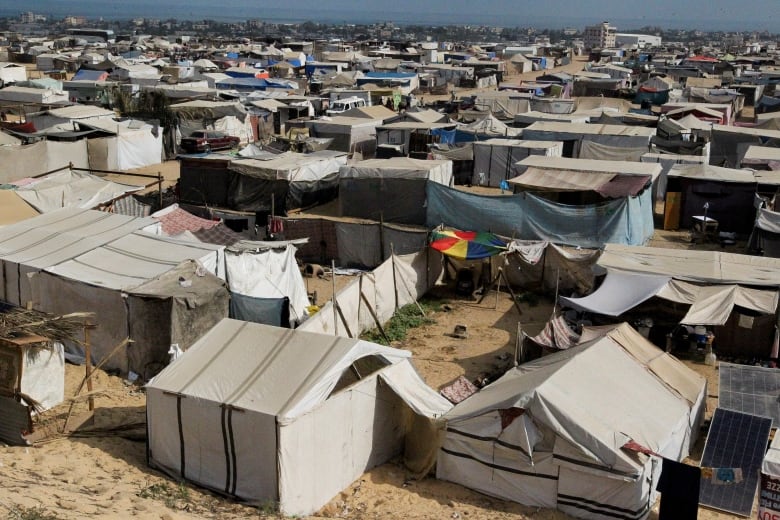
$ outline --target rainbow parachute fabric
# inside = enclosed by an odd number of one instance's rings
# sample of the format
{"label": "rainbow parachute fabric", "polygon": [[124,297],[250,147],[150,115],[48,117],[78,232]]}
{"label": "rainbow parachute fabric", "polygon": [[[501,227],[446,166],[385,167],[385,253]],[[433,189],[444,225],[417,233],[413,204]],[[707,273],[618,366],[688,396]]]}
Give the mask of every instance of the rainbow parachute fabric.
{"label": "rainbow parachute fabric", "polygon": [[505,242],[492,233],[482,232],[462,231],[449,230],[445,231],[433,231],[430,246],[446,255],[450,256],[456,259],[467,260],[479,259],[489,257],[500,253],[506,251],[507,247]]}

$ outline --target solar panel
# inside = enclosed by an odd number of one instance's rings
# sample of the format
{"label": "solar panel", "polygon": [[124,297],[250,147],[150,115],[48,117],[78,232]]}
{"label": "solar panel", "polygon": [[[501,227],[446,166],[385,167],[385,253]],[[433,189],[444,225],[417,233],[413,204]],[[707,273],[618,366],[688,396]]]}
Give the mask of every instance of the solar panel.
{"label": "solar panel", "polygon": [[760,367],[733,364],[720,362],[719,367],[719,407],[744,413],[772,418],[775,425],[780,425],[780,370]]}
{"label": "solar panel", "polygon": [[701,467],[718,468],[741,468],[743,479],[741,483],[717,484],[710,479],[701,478],[699,503],[712,508],[744,516],[750,516],[758,482],[761,465],[767,449],[767,444],[772,423],[771,419],[718,408],[714,414],[706,441],[701,463]]}

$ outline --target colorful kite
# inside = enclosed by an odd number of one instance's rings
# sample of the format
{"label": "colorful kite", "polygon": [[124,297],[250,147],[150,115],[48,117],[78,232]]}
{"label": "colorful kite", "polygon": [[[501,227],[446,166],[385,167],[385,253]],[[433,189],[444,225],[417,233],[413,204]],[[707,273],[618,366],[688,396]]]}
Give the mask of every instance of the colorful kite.
{"label": "colorful kite", "polygon": [[502,240],[492,233],[448,230],[432,232],[431,247],[451,257],[462,260],[469,260],[485,258],[507,251],[507,244]]}

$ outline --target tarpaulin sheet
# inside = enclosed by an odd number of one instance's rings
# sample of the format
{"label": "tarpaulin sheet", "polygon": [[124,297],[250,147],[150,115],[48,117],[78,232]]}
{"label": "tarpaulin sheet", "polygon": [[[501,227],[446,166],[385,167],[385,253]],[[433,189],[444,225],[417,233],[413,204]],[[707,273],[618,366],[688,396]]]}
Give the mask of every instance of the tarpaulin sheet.
{"label": "tarpaulin sheet", "polygon": [[607,243],[644,245],[653,233],[651,190],[646,190],[640,196],[608,201],[597,205],[572,206],[555,203],[529,193],[510,196],[487,196],[471,194],[434,183],[427,183],[427,226],[434,227],[441,224],[458,229],[488,229],[497,234],[529,240],[533,239],[597,249]]}
{"label": "tarpaulin sheet", "polygon": [[582,159],[590,159],[639,162],[642,155],[648,152],[648,146],[631,147],[619,146],[612,146],[595,142],[590,140],[584,140],[581,144],[579,157]]}
{"label": "tarpaulin sheet", "polygon": [[670,278],[665,276],[633,274],[629,273],[610,271],[599,289],[587,296],[580,298],[573,298],[559,297],[562,303],[576,309],[588,311],[610,316],[618,316],[654,296],[669,282]]}
{"label": "tarpaulin sheet", "polygon": [[289,327],[290,323],[289,298],[285,297],[281,298],[259,298],[233,293],[230,299],[230,310],[229,317],[233,319],[270,325],[280,327]]}
{"label": "tarpaulin sheet", "polygon": [[285,249],[281,250],[272,249],[259,252],[228,250],[225,255],[227,278],[231,292],[258,298],[279,298],[288,297],[290,301],[290,314],[293,319],[298,320],[302,319],[306,313],[306,308],[309,304],[306,288],[295,259],[295,246],[288,245]]}

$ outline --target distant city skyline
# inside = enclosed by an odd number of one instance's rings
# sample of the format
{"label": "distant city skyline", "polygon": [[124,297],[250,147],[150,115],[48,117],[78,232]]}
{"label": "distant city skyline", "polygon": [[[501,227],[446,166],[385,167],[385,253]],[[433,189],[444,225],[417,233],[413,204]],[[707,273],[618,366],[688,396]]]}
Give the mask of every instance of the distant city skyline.
{"label": "distant city skyline", "polygon": [[331,24],[342,23],[367,23],[391,21],[401,25],[489,25],[506,27],[529,26],[554,29],[568,27],[582,28],[606,20],[621,30],[636,29],[645,26],[659,26],[666,29],[689,29],[734,31],[763,30],[780,33],[780,0],[745,0],[738,2],[731,0],[657,0],[653,1],[631,0],[548,0],[542,3],[519,0],[451,0],[447,3],[431,3],[414,0],[397,0],[393,1],[365,0],[359,3],[345,0],[300,0],[286,7],[248,0],[136,0],[130,3],[111,0],[28,0],[22,4],[0,6],[0,16],[16,16],[25,10],[52,16],[80,15],[90,18],[118,19],[145,18],[192,20],[209,19],[224,21],[255,19],[278,23],[311,21]]}

